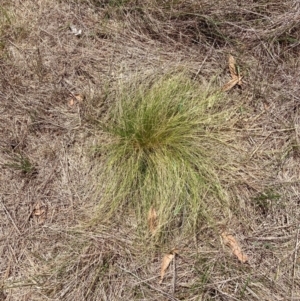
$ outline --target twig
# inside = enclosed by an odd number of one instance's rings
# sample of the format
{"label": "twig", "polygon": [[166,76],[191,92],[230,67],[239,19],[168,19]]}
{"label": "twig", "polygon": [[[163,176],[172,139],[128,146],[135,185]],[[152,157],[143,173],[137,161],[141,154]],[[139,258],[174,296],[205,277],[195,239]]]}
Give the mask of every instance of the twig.
{"label": "twig", "polygon": [[10,40],[7,41],[11,44],[21,52],[22,52],[24,51],[20,48]]}
{"label": "twig", "polygon": [[289,236],[284,236],[274,237],[276,236],[272,237],[273,236],[267,237],[247,237],[246,240],[255,241],[273,241],[284,240],[288,240],[294,237],[293,235],[287,235]]}
{"label": "twig", "polygon": [[198,76],[201,70],[209,55],[211,54],[215,44],[215,41],[214,41],[208,52],[206,56],[202,62],[199,68],[198,69],[198,70],[193,79],[195,80]]}
{"label": "twig", "polygon": [[167,293],[146,282],[142,281],[142,279],[130,271],[125,269],[118,265],[119,268],[123,271],[131,275],[137,279],[141,281],[147,285],[147,286],[156,291],[167,297],[169,300],[174,301],[179,301],[178,299]]}
{"label": "twig", "polygon": [[19,235],[21,235],[21,233],[17,226],[16,225],[12,217],[5,206],[3,202],[2,198],[0,198],[2,206],[3,206],[4,210],[8,216],[12,223]]}
{"label": "twig", "polygon": [[173,273],[172,288],[172,293],[174,296],[175,291],[176,281],[176,253],[174,253],[173,266]]}
{"label": "twig", "polygon": [[294,300],[294,287],[296,272],[295,272],[296,270],[297,252],[300,245],[299,242],[299,238],[300,226],[298,226],[296,237],[295,249],[293,259],[293,270],[292,279],[291,296],[291,300]]}
{"label": "twig", "polygon": [[217,288],[216,291],[220,293],[222,295],[228,297],[226,298],[230,298],[237,301],[241,300],[239,299],[238,299],[229,294],[225,292],[220,289]]}
{"label": "twig", "polygon": [[250,160],[259,149],[271,135],[270,133],[269,135],[264,138],[266,139],[263,139],[263,140],[256,148],[250,155],[248,160]]}

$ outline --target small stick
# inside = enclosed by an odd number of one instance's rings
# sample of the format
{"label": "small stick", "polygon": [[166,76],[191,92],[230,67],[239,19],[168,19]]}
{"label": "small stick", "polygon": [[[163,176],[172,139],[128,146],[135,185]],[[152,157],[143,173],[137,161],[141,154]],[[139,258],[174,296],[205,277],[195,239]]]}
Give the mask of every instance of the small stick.
{"label": "small stick", "polygon": [[213,48],[215,44],[215,41],[214,41],[206,56],[202,62],[199,68],[198,69],[198,70],[193,79],[195,80],[198,76],[202,68],[208,57],[212,52]]}
{"label": "small stick", "polygon": [[21,235],[21,233],[17,226],[16,225],[12,217],[5,206],[3,202],[2,198],[0,198],[2,206],[3,206],[4,210],[11,221],[12,223],[19,235]]}
{"label": "small stick", "polygon": [[174,253],[173,266],[173,275],[172,288],[172,292],[173,296],[175,294],[176,278],[176,252]]}
{"label": "small stick", "polygon": [[246,240],[255,241],[273,241],[284,240],[288,240],[294,237],[293,235],[287,235],[289,236],[274,237],[276,236],[272,237],[273,236],[267,237],[250,237],[246,238]]}
{"label": "small stick", "polygon": [[[162,290],[159,289],[149,283],[142,281],[142,283],[144,283],[150,288],[160,293],[168,298],[169,300],[174,301],[179,301],[178,299],[167,293]],[[118,265],[119,268],[123,271],[127,273],[128,273],[133,276],[139,280],[143,280],[142,279],[130,271],[125,269]]]}
{"label": "small stick", "polygon": [[295,270],[296,270],[297,252],[300,244],[299,243],[299,238],[300,226],[298,226],[296,237],[295,249],[293,259],[293,272],[292,279],[291,296],[291,300],[295,299],[294,298],[294,286],[296,273]]}

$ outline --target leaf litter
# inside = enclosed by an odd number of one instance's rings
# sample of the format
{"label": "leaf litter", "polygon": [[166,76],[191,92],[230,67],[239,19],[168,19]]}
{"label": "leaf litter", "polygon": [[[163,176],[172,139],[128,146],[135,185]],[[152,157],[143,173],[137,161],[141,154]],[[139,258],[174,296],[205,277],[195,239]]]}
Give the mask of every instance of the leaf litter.
{"label": "leaf litter", "polygon": [[248,262],[248,257],[242,250],[239,244],[233,235],[232,235],[227,232],[223,232],[221,235],[223,241],[225,245],[226,245],[230,248],[232,252],[238,259],[241,263],[245,263]]}
{"label": "leaf litter", "polygon": [[167,269],[172,261],[178,253],[178,249],[174,249],[169,252],[170,253],[165,254],[162,260],[160,276],[160,280],[159,284],[161,284],[163,280]]}
{"label": "leaf litter", "polygon": [[31,216],[33,217],[37,220],[38,224],[40,224],[44,223],[47,217],[47,209],[48,209],[46,205],[41,204],[41,202],[37,202],[34,207]]}
{"label": "leaf litter", "polygon": [[228,61],[229,69],[232,79],[223,86],[222,89],[225,92],[230,90],[235,86],[237,85],[240,86],[242,85],[242,79],[243,77],[239,72],[237,67],[235,58],[231,55],[229,55]]}
{"label": "leaf litter", "polygon": [[83,102],[84,98],[85,97],[81,94],[72,94],[70,98],[68,98],[68,102],[67,100],[69,107],[73,107],[76,103],[80,103],[79,104]]}

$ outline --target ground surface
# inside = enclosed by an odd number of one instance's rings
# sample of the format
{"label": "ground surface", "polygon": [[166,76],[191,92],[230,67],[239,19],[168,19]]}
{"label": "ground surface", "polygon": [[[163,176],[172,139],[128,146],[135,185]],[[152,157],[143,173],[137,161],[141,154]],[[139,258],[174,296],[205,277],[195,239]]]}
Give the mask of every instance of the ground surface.
{"label": "ground surface", "polygon": [[[297,1],[274,2],[264,1],[208,1],[63,1],[46,0],[30,1],[4,1],[0,2],[0,164],[1,168],[0,179],[0,300],[236,300],[300,300],[299,237],[300,204],[299,177],[300,146],[299,141],[300,119],[299,111],[300,79],[299,53],[300,35],[300,7]],[[227,61],[229,53],[236,58],[245,81],[241,89],[235,87],[226,93],[240,109],[233,143],[241,154],[224,184],[232,199],[231,218],[215,229],[204,226],[190,237],[181,237],[168,246],[157,247],[140,238],[132,217],[124,217],[122,227],[101,225],[86,227],[82,224],[93,215],[96,201],[93,197],[97,179],[92,168],[102,159],[92,157],[89,150],[102,141],[88,117],[97,115],[100,120],[110,102],[103,95],[121,81],[127,81],[139,74],[163,73],[175,68],[186,68],[198,81],[209,81],[214,76],[220,87],[230,79]],[[224,227],[236,238],[249,258],[248,264],[239,262],[222,240],[218,231]],[[174,248],[179,250],[160,285],[160,268],[163,255]],[[70,25],[83,32],[71,32]]]}

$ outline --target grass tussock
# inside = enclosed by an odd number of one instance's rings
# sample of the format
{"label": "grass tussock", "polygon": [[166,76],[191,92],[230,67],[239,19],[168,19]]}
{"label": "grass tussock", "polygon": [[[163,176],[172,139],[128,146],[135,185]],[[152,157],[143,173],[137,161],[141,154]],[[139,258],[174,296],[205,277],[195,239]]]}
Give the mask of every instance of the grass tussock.
{"label": "grass tussock", "polygon": [[215,207],[226,211],[227,203],[226,195],[220,183],[216,169],[218,163],[212,159],[226,147],[222,140],[222,132],[229,128],[234,109],[225,109],[225,100],[219,92],[214,91],[209,85],[205,86],[191,80],[184,74],[159,77],[154,83],[145,82],[137,87],[132,91],[124,90],[118,95],[118,99],[110,112],[109,122],[103,128],[108,136],[107,145],[99,147],[98,151],[104,153],[106,157],[105,167],[99,182],[105,185],[106,189],[100,200],[99,211],[103,221],[103,216],[110,218],[122,212],[122,217],[134,210],[139,224],[145,224],[147,213],[151,207],[155,208],[158,216],[158,232],[174,229],[179,225],[184,229],[195,229],[200,219],[210,220],[214,218],[213,213]]}

